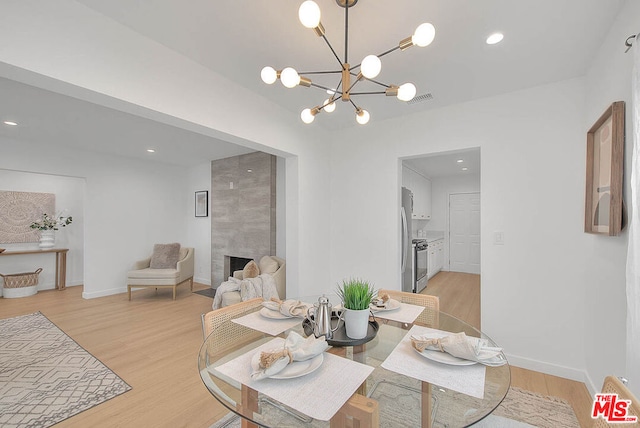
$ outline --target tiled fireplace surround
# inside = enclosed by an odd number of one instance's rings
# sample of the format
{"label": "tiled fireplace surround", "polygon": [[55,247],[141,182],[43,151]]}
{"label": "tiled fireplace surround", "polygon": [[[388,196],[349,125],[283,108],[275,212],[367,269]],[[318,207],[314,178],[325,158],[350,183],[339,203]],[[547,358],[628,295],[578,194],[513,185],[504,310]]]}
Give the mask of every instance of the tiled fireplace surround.
{"label": "tiled fireplace surround", "polygon": [[230,257],[236,257],[259,260],[263,255],[275,255],[276,247],[276,157],[262,152],[256,152],[211,162],[211,255],[212,259],[211,283],[214,288],[234,273],[230,270]]}

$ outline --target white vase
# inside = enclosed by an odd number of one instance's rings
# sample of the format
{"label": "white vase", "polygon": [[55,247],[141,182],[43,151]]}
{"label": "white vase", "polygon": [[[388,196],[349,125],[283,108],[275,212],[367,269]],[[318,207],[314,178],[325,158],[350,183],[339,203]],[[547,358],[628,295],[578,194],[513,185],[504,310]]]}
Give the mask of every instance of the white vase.
{"label": "white vase", "polygon": [[355,310],[345,309],[344,322],[345,322],[346,334],[350,339],[361,339],[366,337],[368,329],[368,322],[370,310],[368,308],[363,310]]}
{"label": "white vase", "polygon": [[53,230],[41,230],[40,233],[40,239],[39,248],[53,248],[55,245],[55,231]]}

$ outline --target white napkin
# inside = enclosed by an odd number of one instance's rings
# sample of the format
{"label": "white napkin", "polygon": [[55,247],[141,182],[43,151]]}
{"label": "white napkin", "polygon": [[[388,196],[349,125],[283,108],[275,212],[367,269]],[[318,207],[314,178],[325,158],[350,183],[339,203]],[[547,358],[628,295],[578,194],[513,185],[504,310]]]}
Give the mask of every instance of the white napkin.
{"label": "white napkin", "polygon": [[288,299],[290,300],[283,301],[275,299],[273,299],[266,301],[262,302],[262,305],[273,311],[277,311],[284,315],[288,317],[292,317],[305,318],[307,313],[307,309],[312,306],[302,302],[298,300]]}
{"label": "white napkin", "polygon": [[413,347],[420,352],[426,349],[446,352],[456,357],[464,359],[478,362],[482,364],[494,366],[506,364],[506,360],[499,358],[503,348],[491,347],[486,339],[465,336],[467,335],[463,332],[458,333],[443,337],[432,336],[428,334],[411,336],[411,342]]}
{"label": "white napkin", "polygon": [[285,341],[284,347],[267,351],[262,351],[253,355],[251,365],[255,368],[251,375],[252,380],[258,380],[270,377],[280,372],[289,364],[295,361],[305,361],[315,357],[329,348],[324,335],[317,339],[312,335],[305,339],[298,333],[291,331]]}

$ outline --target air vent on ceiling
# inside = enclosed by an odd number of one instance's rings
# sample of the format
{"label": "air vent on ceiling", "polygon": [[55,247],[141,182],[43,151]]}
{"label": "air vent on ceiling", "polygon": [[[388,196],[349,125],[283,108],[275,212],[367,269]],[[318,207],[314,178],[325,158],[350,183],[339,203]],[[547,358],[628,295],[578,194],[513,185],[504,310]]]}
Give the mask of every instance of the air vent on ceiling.
{"label": "air vent on ceiling", "polygon": [[409,104],[414,104],[425,101],[431,100],[433,99],[433,95],[430,93],[425,93],[427,94],[423,94],[415,96],[413,99],[407,102]]}

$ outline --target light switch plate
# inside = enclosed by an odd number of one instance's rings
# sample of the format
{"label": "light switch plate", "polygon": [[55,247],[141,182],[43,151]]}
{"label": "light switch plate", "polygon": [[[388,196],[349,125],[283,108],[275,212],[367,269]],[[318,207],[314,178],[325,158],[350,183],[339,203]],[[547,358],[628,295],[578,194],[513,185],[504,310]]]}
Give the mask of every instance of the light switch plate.
{"label": "light switch plate", "polygon": [[504,245],[504,233],[501,231],[494,231],[494,245]]}

